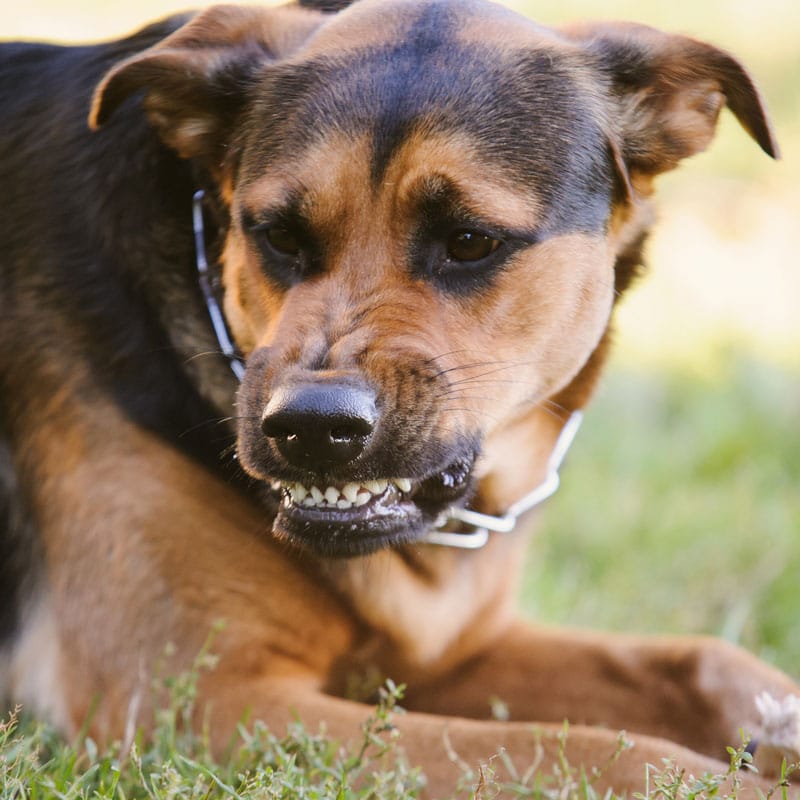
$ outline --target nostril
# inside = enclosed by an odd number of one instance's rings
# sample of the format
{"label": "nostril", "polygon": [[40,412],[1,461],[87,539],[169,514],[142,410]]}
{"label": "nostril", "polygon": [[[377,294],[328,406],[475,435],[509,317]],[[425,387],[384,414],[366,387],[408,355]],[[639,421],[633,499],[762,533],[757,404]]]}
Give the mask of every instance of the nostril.
{"label": "nostril", "polygon": [[366,437],[370,435],[373,429],[372,421],[359,418],[349,420],[344,424],[332,426],[329,431],[331,439],[335,441],[342,441]]}
{"label": "nostril", "polygon": [[289,438],[295,435],[293,431],[284,424],[278,422],[273,418],[265,415],[262,419],[261,427],[264,434],[269,438]]}

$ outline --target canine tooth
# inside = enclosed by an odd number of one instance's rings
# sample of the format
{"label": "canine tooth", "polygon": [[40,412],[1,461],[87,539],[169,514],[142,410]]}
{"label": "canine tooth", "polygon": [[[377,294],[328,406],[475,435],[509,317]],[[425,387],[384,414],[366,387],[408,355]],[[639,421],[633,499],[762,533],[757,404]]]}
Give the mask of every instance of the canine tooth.
{"label": "canine tooth", "polygon": [[303,484],[296,483],[290,490],[290,492],[292,495],[292,499],[297,503],[301,503],[305,500],[308,495],[308,491]]}
{"label": "canine tooth", "polygon": [[355,502],[358,492],[360,488],[360,485],[355,483],[348,483],[342,488],[341,493],[344,497],[347,500],[351,503]]}
{"label": "canine tooth", "polygon": [[336,505],[339,499],[340,495],[339,490],[334,487],[328,487],[325,492],[324,496],[327,501],[330,505]]}
{"label": "canine tooth", "polygon": [[368,481],[363,484],[364,488],[365,488],[373,494],[382,494],[386,489],[388,485],[388,480],[374,480],[372,481]]}
{"label": "canine tooth", "polygon": [[385,492],[388,487],[388,480],[377,480],[378,488],[375,494],[381,494]]}
{"label": "canine tooth", "polygon": [[309,491],[311,496],[314,500],[314,504],[318,505],[323,501],[324,497],[323,493],[315,486],[312,486]]}
{"label": "canine tooth", "polygon": [[411,481],[406,478],[397,478],[392,481],[400,491],[406,493],[411,490]]}
{"label": "canine tooth", "polygon": [[352,503],[357,507],[361,506],[367,503],[371,499],[372,495],[368,492],[359,492],[356,498]]}
{"label": "canine tooth", "polygon": [[352,507],[352,502],[346,499],[339,499],[336,504],[337,508],[342,509],[348,509]]}

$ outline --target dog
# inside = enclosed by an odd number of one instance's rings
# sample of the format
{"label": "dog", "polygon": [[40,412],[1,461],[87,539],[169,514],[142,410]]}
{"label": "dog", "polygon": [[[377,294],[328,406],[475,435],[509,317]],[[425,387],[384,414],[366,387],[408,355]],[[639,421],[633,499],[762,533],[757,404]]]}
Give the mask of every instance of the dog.
{"label": "dog", "polygon": [[[408,760],[424,768],[431,797],[450,792],[459,774],[447,748],[474,766],[504,746],[515,760],[559,758],[555,732],[568,719],[567,756],[587,768],[609,758],[623,728],[634,742],[598,781],[619,791],[642,790],[646,763],[672,756],[693,774],[720,769],[741,728],[759,734],[755,696],[767,691],[777,703],[800,692],[793,680],[731,645],[709,638],[624,636],[569,632],[522,623],[513,616],[513,593],[527,541],[514,524],[552,490],[560,460],[606,360],[615,303],[635,276],[653,216],[654,179],[708,145],[725,105],[767,156],[779,149],[757,87],[736,59],[711,45],[633,24],[581,24],[553,31],[481,0],[311,0],[272,8],[222,6],[158,22],[125,39],[86,47],[6,43],[0,63],[0,184],[3,188],[0,339],[0,692],[73,735],[84,725],[100,741],[153,722],[148,680],[170,642],[169,669],[187,668],[218,618],[226,622],[213,643],[219,665],[200,679],[198,707],[219,750],[247,710],[279,733],[294,715],[344,741],[358,734],[370,698],[348,697],[350,678],[372,669],[408,686],[397,725]],[[490,695],[508,704],[510,721],[491,719]]]}

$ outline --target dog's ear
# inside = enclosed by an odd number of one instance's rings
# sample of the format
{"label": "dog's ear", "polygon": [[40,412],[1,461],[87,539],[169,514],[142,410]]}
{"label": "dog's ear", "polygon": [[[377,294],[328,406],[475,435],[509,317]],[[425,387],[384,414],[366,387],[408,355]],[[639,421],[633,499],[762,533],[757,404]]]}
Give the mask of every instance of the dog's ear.
{"label": "dog's ear", "polygon": [[322,13],[297,7],[269,8],[226,6],[215,6],[201,13],[158,44],[117,64],[105,76],[95,90],[89,120],[90,127],[95,130],[105,124],[119,106],[132,95],[142,93],[144,107],[149,118],[167,144],[185,158],[202,158],[216,165],[246,101],[248,89],[266,65],[289,54],[305,40],[324,18]]}
{"label": "dog's ear", "polygon": [[729,54],[713,46],[679,35],[672,35],[638,24],[601,23],[575,26],[567,30],[569,37],[581,40],[597,62],[602,72],[609,76],[612,94],[617,105],[612,111],[622,157],[632,174],[654,175],[673,168],[683,159],[705,149],[713,138],[720,111],[726,104],[746,130],[768,155],[779,157],[779,149],[759,91],[743,66]]}

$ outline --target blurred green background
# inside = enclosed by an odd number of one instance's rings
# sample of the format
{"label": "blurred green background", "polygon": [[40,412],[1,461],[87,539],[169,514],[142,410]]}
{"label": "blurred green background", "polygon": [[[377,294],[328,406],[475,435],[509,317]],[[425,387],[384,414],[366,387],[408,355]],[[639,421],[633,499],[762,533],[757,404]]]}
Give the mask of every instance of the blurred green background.
{"label": "blurred green background", "polygon": [[[649,247],[649,273],[625,300],[618,319],[616,356],[564,469],[563,488],[542,513],[521,595],[526,612],[545,621],[618,630],[711,632],[740,643],[800,676],[800,29],[800,5],[794,0],[675,0],[669,3],[599,0],[519,2],[507,3],[547,24],[581,18],[632,19],[711,41],[739,55],[756,77],[771,109],[784,156],[778,163],[766,158],[726,113],[712,149],[660,180],[661,221]],[[0,36],[88,40],[125,33],[144,22],[188,5],[174,0],[141,0],[131,3],[90,0],[32,0],[19,7],[5,0],[0,16]]]}

